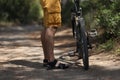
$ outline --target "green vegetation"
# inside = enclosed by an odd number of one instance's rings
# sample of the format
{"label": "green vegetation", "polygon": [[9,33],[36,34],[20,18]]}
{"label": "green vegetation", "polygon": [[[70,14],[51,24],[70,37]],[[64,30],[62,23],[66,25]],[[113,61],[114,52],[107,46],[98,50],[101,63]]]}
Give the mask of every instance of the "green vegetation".
{"label": "green vegetation", "polygon": [[100,0],[101,5],[100,3],[101,6],[99,7],[98,16],[99,23],[101,27],[105,29],[105,37],[108,39],[112,37],[115,37],[120,36],[120,27],[119,29],[120,21],[120,10],[119,3],[120,5],[120,0],[113,0],[113,2],[106,0],[104,1],[106,2],[104,2]]}
{"label": "green vegetation", "polygon": [[111,39],[107,41],[107,42],[100,45],[100,49],[102,49],[106,51],[111,51],[109,50],[113,49],[115,41],[114,43],[114,40]]}
{"label": "green vegetation", "polygon": [[120,27],[119,29],[120,21],[120,10],[119,3],[120,5],[120,0],[86,0],[88,1],[84,1],[82,4],[83,9],[84,11],[83,10],[86,19],[87,25],[88,25],[92,28],[95,27],[93,28],[98,28],[99,25],[101,29],[102,28],[105,30],[104,35],[105,39],[110,39],[111,37],[113,38],[114,36],[114,38],[118,36],[120,36]]}
{"label": "green vegetation", "polygon": [[[103,44],[107,46],[106,47],[104,46],[103,47],[109,50],[110,48],[111,50],[114,41],[112,41],[113,39],[118,37],[119,35],[120,37],[120,8],[119,3],[120,5],[120,0],[83,0],[85,1],[81,2],[81,5],[83,9],[83,15],[85,19],[86,23],[86,26],[88,29],[93,28],[99,29],[100,28],[104,29],[104,32],[102,36],[103,36],[101,40],[107,43]],[[39,22],[42,16],[42,10],[40,5],[40,1],[38,0],[0,0],[0,22],[13,22],[28,23],[35,22],[33,21]],[[62,6],[62,19],[64,24],[70,24],[70,13],[72,5],[72,0],[67,0],[67,3],[64,4],[64,6]],[[119,50],[118,51],[119,53]]]}
{"label": "green vegetation", "polygon": [[15,22],[18,21],[22,23],[25,23],[38,20],[40,17],[40,7],[39,0],[0,0],[0,21],[11,21]]}
{"label": "green vegetation", "polygon": [[62,20],[64,24],[70,24],[71,15],[70,17],[71,14],[70,14],[72,6],[72,1],[70,0],[68,0],[66,4],[62,6]]}
{"label": "green vegetation", "polygon": [[[114,48],[115,43],[116,41],[114,39],[120,36],[120,26],[119,28],[120,22],[120,10],[119,3],[120,5],[120,0],[86,0],[88,1],[84,1],[82,4],[84,15],[84,16],[86,20],[87,27],[91,28],[95,28],[100,30],[101,28],[105,31],[104,32],[100,37],[100,40],[103,40],[101,41],[99,41],[103,43],[100,47],[105,50],[108,51]],[[116,53],[119,53],[119,49],[118,50],[117,48]]]}
{"label": "green vegetation", "polygon": [[120,48],[119,48],[115,50],[115,54],[118,56],[120,56]]}

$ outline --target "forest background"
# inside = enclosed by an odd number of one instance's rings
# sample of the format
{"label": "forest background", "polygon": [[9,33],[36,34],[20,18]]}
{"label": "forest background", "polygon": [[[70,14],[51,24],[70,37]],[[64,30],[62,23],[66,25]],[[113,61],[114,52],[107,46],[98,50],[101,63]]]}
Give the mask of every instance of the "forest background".
{"label": "forest background", "polygon": [[[114,48],[114,44],[116,41],[118,42],[120,38],[119,39],[120,33],[120,8],[119,3],[120,5],[120,0],[81,0],[82,2],[80,3],[82,8],[83,8],[83,15],[85,19],[86,23],[86,27],[88,30],[93,29],[101,30],[101,33],[103,30],[103,33],[97,38],[101,38],[100,41],[101,45],[102,44],[101,48],[103,48],[108,51]],[[30,24],[32,23],[41,24],[41,22],[43,15],[42,9],[40,4],[40,0],[0,0],[0,25],[13,24]],[[62,0],[62,4],[61,2],[62,8],[62,17],[63,25],[70,25],[70,14],[71,8],[73,4],[73,0]],[[117,48],[116,52],[120,53],[120,48]]]}

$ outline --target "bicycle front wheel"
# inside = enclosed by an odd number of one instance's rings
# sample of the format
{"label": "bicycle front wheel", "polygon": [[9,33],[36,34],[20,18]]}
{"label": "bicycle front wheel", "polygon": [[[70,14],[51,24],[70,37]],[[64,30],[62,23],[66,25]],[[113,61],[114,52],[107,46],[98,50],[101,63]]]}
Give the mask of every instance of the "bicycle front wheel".
{"label": "bicycle front wheel", "polygon": [[81,34],[80,39],[80,53],[82,54],[82,58],[85,71],[86,70],[90,69],[89,68],[89,62],[88,51],[87,40],[87,36],[85,28],[85,23],[83,18],[80,18],[80,23],[79,21],[80,29],[80,36]]}

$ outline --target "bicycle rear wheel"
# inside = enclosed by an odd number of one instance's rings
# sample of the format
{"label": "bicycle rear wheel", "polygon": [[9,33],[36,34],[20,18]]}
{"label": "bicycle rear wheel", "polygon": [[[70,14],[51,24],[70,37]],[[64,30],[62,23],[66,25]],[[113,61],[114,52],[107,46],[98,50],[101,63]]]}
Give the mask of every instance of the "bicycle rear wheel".
{"label": "bicycle rear wheel", "polygon": [[77,41],[78,45],[77,43],[78,48],[78,52],[80,57],[82,57],[84,69],[87,70],[89,69],[89,58],[88,60],[89,56],[88,58],[88,52],[87,39],[87,35],[85,29],[85,23],[83,18],[80,18],[80,20],[78,26],[78,30],[77,28],[78,34],[77,33],[78,37],[78,43]]}

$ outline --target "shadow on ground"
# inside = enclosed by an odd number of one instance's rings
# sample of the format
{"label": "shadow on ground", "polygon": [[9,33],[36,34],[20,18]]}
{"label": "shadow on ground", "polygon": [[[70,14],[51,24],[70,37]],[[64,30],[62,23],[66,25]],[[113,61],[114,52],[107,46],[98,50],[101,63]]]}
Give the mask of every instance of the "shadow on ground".
{"label": "shadow on ground", "polygon": [[[82,67],[78,66],[72,66],[68,69],[64,70],[55,69],[57,70],[46,70],[46,68],[43,68],[42,64],[38,62],[34,62],[23,60],[12,60],[14,61],[5,62],[1,64],[8,65],[8,67],[4,67],[4,68],[0,70],[0,80],[118,80],[120,79],[119,76],[120,69],[112,70],[108,70],[103,67],[95,65],[92,65],[90,69],[87,71],[83,70]],[[13,64],[13,68],[12,66]],[[114,77],[113,75],[114,73]]]}

